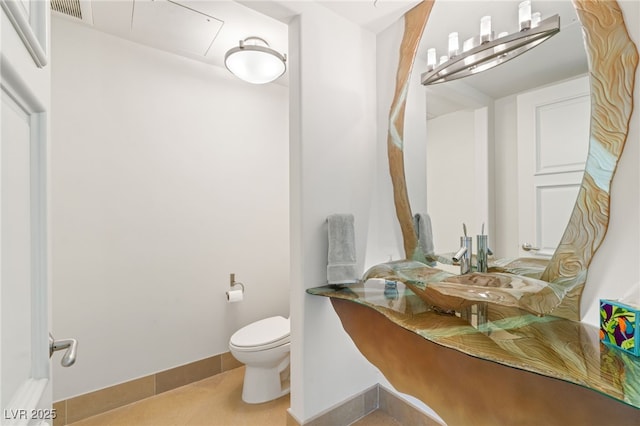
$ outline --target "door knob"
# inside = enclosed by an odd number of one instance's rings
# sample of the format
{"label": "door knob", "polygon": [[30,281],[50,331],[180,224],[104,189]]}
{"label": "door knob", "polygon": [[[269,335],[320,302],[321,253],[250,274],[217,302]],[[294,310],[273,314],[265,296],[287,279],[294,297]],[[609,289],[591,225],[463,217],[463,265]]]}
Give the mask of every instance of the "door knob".
{"label": "door knob", "polygon": [[63,350],[66,349],[66,351],[62,358],[61,363],[62,367],[69,367],[73,365],[76,360],[77,348],[77,341],[74,339],[67,339],[55,340],[50,332],[49,337],[49,352],[51,357],[55,351]]}
{"label": "door knob", "polygon": [[541,249],[538,247],[534,247],[529,243],[523,243],[522,245],[522,249],[526,251],[537,251]]}

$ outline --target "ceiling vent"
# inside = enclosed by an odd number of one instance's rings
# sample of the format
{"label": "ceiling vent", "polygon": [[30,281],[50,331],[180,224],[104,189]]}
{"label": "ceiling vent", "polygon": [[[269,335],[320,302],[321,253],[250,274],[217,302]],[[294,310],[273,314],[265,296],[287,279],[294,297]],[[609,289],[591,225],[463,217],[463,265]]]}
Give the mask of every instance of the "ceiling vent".
{"label": "ceiling vent", "polygon": [[51,0],[51,10],[57,12],[82,20],[82,12],[80,4],[80,0]]}

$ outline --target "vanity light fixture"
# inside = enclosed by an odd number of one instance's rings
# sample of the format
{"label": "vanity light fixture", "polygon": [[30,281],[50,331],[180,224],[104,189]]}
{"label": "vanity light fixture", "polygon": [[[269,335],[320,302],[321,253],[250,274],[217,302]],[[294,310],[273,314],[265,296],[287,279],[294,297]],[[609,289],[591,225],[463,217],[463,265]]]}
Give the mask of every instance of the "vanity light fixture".
{"label": "vanity light fixture", "polygon": [[230,49],[225,55],[225,67],[232,73],[241,79],[250,83],[257,84],[263,84],[271,82],[283,75],[286,70],[286,54],[281,54],[268,46],[270,45],[263,39],[259,37],[252,36],[239,41],[239,46]]}
{"label": "vanity light fixture", "polygon": [[[457,32],[449,35],[449,56],[441,57],[439,64],[435,63],[436,51],[432,48],[428,50],[427,59],[427,71],[421,75],[421,82],[424,86],[466,77],[492,68],[518,56],[548,39],[560,31],[560,18],[558,14],[540,21],[540,13],[531,14],[530,1],[526,0],[519,5],[519,21],[520,31],[512,34],[501,33],[494,40],[494,33],[491,29],[491,19],[488,15],[481,19],[481,28],[480,35],[467,40],[463,44],[462,54],[457,52]],[[455,34],[455,45],[452,39],[452,34]],[[452,51],[456,52],[452,55]]]}

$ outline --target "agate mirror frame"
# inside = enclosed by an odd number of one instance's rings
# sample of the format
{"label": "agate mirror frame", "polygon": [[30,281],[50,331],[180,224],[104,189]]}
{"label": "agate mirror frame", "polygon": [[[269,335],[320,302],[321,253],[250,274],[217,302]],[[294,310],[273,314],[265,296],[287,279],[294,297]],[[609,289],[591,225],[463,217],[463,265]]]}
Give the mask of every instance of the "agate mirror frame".
{"label": "agate mirror frame", "polygon": [[[629,36],[618,1],[573,0],[582,29],[589,67],[590,86],[592,95],[589,151],[584,175],[570,219],[559,244],[540,279],[562,289],[564,296],[562,303],[547,314],[578,321],[580,317],[580,302],[590,263],[605,237],[609,222],[610,186],[626,141],[633,108],[633,95],[638,59],[638,50]],[[435,0],[425,0],[404,14],[405,27],[401,44],[394,96],[390,109],[387,142],[389,171],[391,176],[396,215],[401,229],[406,259],[416,259],[418,244],[407,189],[404,167],[403,146],[404,120],[407,88],[420,41]]]}

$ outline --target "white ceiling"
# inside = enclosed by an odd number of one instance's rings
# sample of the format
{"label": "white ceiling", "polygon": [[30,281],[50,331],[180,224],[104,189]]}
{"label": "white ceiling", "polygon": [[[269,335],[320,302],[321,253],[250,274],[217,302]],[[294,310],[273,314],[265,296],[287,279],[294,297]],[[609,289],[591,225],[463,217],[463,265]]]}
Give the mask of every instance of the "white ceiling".
{"label": "white ceiling", "polygon": [[[287,54],[288,38],[286,23],[259,12],[278,5],[272,2],[248,0],[81,0],[85,22],[100,31],[222,67],[226,50],[238,45],[238,41],[250,36],[258,36],[268,41],[273,49]],[[543,18],[560,13],[562,29],[559,34],[526,54],[490,71],[460,80],[494,99],[512,93],[586,71],[586,57],[582,43],[582,35],[571,0],[532,0],[532,10],[542,12]],[[426,48],[433,47],[444,53],[448,33],[459,31],[461,41],[478,33],[480,16],[491,15],[494,30],[514,32],[517,28],[518,0],[491,1],[487,0],[437,0],[434,6],[418,52],[419,56],[426,58]],[[314,1],[376,34],[397,20],[420,0],[305,0]],[[278,83],[287,84],[286,74]]]}
{"label": "white ceiling", "polygon": [[[265,1],[201,0],[80,0],[84,23],[100,31],[119,37],[217,66],[224,67],[224,56],[229,49],[238,45],[239,40],[256,35],[266,40],[273,49],[286,55],[288,48],[288,37],[287,24],[257,11],[267,9],[271,12],[277,4]],[[351,1],[330,0],[317,2],[372,31],[380,31],[398,18],[419,0],[357,0]],[[287,74],[277,82],[287,85]],[[73,19],[65,15],[55,12],[56,16]]]}
{"label": "white ceiling", "polygon": [[317,2],[332,10],[336,13],[361,26],[377,34],[402,17],[402,15],[420,2],[420,0],[318,0]]}
{"label": "white ceiling", "polygon": [[287,25],[253,10],[234,1],[174,0],[127,0],[105,1],[87,0],[84,4],[83,15],[88,15],[85,21],[97,30],[214,65],[223,67],[224,56],[227,50],[238,45],[239,40],[252,36],[258,36],[266,40],[273,49],[286,54],[288,44]]}

